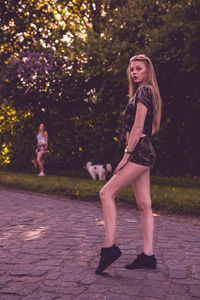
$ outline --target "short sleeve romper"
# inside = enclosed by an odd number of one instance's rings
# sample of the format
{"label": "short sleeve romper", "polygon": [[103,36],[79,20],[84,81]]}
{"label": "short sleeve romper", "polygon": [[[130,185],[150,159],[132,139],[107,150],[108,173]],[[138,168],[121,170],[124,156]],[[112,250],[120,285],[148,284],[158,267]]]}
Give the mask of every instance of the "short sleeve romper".
{"label": "short sleeve romper", "polygon": [[147,166],[151,168],[154,166],[156,158],[155,150],[151,142],[152,129],[153,117],[153,98],[151,88],[147,86],[141,86],[137,91],[134,100],[129,103],[126,107],[124,115],[122,135],[122,139],[126,141],[126,132],[130,132],[134,124],[137,108],[137,104],[140,100],[147,108],[147,112],[142,133],[146,135],[140,138],[133,151],[129,158],[129,162],[130,161],[140,165]]}

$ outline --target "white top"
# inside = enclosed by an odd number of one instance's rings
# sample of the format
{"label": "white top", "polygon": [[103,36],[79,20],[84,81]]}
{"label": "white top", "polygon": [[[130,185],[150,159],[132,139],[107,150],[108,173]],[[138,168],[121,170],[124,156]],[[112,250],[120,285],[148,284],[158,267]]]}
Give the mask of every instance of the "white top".
{"label": "white top", "polygon": [[40,144],[46,144],[46,138],[43,136],[42,135],[40,132],[37,136],[37,143]]}

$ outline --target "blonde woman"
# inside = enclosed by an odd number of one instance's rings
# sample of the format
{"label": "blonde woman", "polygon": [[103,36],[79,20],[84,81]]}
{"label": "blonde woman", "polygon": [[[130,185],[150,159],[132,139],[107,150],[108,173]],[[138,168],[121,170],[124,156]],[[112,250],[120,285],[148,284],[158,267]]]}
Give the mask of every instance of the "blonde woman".
{"label": "blonde woman", "polygon": [[126,145],[123,157],[116,168],[113,176],[100,191],[100,198],[102,203],[105,226],[105,246],[101,249],[99,265],[96,270],[96,274],[100,274],[122,254],[118,246],[115,245],[116,211],[115,198],[119,192],[127,186],[132,185],[133,189],[140,212],[144,243],[144,248],[142,253],[137,256],[138,257],[124,267],[128,269],[156,268],[156,258],[153,252],[153,242],[154,222],[151,204],[150,187],[150,169],[154,166],[156,157],[154,149],[151,142],[151,136],[159,130],[161,117],[161,99],[154,69],[151,60],[143,54],[132,57],[128,66],[129,90],[129,102],[126,107],[124,113],[123,132],[122,136],[125,141]]}
{"label": "blonde woman", "polygon": [[44,154],[46,153],[48,145],[48,134],[43,123],[41,123],[39,127],[39,131],[37,135],[37,148],[36,150],[37,160],[36,160],[40,171],[38,175],[39,176],[45,176],[44,169],[44,165],[45,163],[44,158]]}

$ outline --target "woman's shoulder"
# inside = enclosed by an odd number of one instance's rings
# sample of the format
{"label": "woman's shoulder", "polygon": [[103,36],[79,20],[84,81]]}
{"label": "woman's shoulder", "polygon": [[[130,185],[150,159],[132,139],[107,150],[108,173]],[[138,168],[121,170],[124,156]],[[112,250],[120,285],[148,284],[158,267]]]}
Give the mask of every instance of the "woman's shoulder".
{"label": "woman's shoulder", "polygon": [[152,87],[149,85],[142,85],[144,86],[140,86],[137,90],[136,93],[136,97],[138,96],[142,96],[141,95],[146,98],[152,97]]}
{"label": "woman's shoulder", "polygon": [[148,109],[152,110],[153,104],[153,96],[151,87],[147,85],[145,85],[140,87],[139,87],[137,91],[136,98],[136,102],[137,104],[140,100]]}

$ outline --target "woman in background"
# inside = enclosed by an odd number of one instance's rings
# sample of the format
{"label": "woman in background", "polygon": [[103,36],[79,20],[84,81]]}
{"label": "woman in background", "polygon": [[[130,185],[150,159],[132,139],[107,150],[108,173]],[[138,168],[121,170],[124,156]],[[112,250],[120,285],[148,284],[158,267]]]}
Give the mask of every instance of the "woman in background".
{"label": "woman in background", "polygon": [[39,131],[37,135],[37,144],[36,153],[37,157],[36,161],[39,168],[39,172],[38,176],[45,176],[44,169],[45,160],[44,162],[44,156],[47,150],[48,144],[48,134],[43,123],[41,123],[39,127]]}

